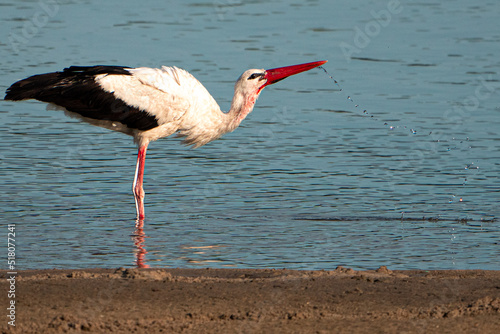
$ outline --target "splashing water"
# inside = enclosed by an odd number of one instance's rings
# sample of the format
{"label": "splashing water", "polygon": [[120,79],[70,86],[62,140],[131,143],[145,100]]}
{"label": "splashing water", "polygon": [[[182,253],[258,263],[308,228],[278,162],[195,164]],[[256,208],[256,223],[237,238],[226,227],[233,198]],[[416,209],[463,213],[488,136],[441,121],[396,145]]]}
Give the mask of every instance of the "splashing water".
{"label": "splashing water", "polygon": [[[426,137],[430,137],[430,141],[436,143],[455,143],[459,145],[449,146],[443,151],[464,150],[469,150],[473,147],[469,144],[470,140],[469,136],[463,139],[452,137],[451,140],[443,140],[434,138],[433,131],[429,131]],[[383,125],[392,131],[398,129],[409,130],[409,135],[416,135],[422,140],[422,135],[417,135],[417,130],[414,128],[409,128],[404,125],[393,125],[388,121],[383,121]],[[338,82],[322,65],[319,69],[323,70],[326,75],[332,80],[341,92],[345,92]],[[458,197],[458,202],[464,202],[463,196],[457,195],[458,189],[455,190],[448,201],[448,203],[455,203]],[[372,114],[366,109],[363,109],[362,113],[364,116],[368,116],[375,121],[381,121],[379,117]],[[468,176],[458,175],[456,176],[463,180],[461,193],[465,193],[464,189],[468,183]],[[475,170],[479,170],[479,166],[475,165],[473,161],[465,166],[465,171]],[[347,100],[351,101],[354,105],[354,109],[360,107],[354,100],[351,95],[347,95]],[[458,169],[457,170],[457,174],[459,174]]]}

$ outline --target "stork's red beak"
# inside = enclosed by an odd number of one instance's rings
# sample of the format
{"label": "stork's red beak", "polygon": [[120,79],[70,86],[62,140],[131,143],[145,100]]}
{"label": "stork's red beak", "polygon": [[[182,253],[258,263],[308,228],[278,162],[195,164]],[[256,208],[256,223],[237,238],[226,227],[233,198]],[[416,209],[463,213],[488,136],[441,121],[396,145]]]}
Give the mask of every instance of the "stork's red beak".
{"label": "stork's red beak", "polygon": [[319,61],[301,64],[283,67],[266,70],[264,78],[268,80],[266,82],[261,88],[261,89],[268,85],[273,84],[288,77],[311,69],[323,65],[328,61],[324,60],[325,61]]}

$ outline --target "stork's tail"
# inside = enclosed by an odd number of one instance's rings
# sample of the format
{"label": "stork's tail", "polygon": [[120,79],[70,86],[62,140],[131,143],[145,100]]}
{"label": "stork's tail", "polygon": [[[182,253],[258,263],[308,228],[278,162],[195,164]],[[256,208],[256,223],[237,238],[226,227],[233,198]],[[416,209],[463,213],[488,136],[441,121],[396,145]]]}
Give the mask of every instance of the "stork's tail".
{"label": "stork's tail", "polygon": [[28,99],[40,99],[41,95],[47,92],[48,87],[54,87],[60,80],[60,76],[56,73],[48,73],[46,74],[35,75],[25,79],[18,81],[10,86],[7,90],[4,99],[16,101]]}
{"label": "stork's tail", "polygon": [[81,82],[84,80],[93,79],[94,75],[105,74],[113,74],[129,75],[131,74],[127,71],[128,67],[118,66],[96,65],[98,66],[73,66],[66,68],[61,72],[57,72],[35,75],[19,81],[11,85],[7,90],[4,99],[16,101],[28,99],[35,99],[47,102],[53,102],[54,96],[59,94],[76,82]]}

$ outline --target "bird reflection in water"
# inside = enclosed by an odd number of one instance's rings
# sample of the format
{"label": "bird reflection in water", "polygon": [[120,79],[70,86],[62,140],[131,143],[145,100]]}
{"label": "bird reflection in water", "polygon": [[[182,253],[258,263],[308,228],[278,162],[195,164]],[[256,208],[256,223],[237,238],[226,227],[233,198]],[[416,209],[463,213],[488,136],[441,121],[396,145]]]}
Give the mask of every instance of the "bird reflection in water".
{"label": "bird reflection in water", "polygon": [[139,218],[136,222],[134,234],[132,235],[132,239],[134,242],[135,250],[136,264],[138,268],[149,268],[150,266],[146,264],[146,254],[148,253],[145,247],[145,238],[147,238],[143,228],[144,224],[144,220]]}

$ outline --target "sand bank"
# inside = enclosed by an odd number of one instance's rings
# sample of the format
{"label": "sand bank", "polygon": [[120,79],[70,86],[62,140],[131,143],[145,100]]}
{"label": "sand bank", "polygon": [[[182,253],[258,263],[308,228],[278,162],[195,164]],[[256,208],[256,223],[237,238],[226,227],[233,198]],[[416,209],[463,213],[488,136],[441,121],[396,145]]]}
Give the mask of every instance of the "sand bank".
{"label": "sand bank", "polygon": [[[15,298],[7,297],[11,285],[6,271],[1,271],[1,303],[5,314],[0,327],[1,333],[70,333],[83,332],[112,333],[354,333],[500,333],[500,271],[391,271],[384,267],[371,271],[359,271],[340,267],[332,271],[258,270],[246,269],[122,269],[50,270],[19,271],[15,281]],[[15,327],[8,324],[9,302],[15,300]]]}

